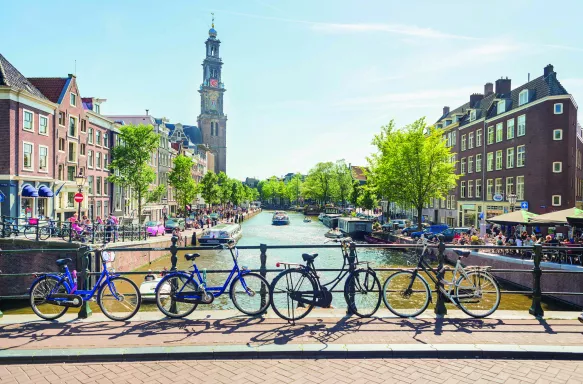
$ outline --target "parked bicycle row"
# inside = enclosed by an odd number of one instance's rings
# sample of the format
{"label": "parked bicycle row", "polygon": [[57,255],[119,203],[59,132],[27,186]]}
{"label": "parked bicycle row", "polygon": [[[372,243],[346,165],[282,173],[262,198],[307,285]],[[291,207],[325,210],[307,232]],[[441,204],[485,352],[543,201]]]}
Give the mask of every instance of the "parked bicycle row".
{"label": "parked bicycle row", "polygon": [[[301,255],[305,264],[282,262],[276,264],[284,269],[270,283],[260,274],[253,272],[238,262],[239,253],[233,241],[227,245],[233,261],[232,269],[222,285],[210,287],[207,283],[206,272],[198,269],[196,259],[201,256],[197,253],[185,254],[185,259],[192,262],[192,272],[170,271],[155,286],[155,299],[158,309],[168,317],[177,318],[188,316],[200,305],[209,304],[227,291],[235,307],[244,314],[253,316],[265,313],[270,305],[277,315],[283,319],[293,321],[303,318],[315,307],[330,307],[335,288],[344,280],[343,292],[344,298],[350,312],[361,317],[369,317],[375,314],[382,300],[390,311],[399,317],[414,317],[424,312],[431,301],[431,290],[426,276],[436,285],[443,296],[469,315],[478,318],[489,316],[498,308],[501,295],[498,283],[486,267],[463,267],[459,259],[469,256],[469,252],[456,251],[458,258],[450,280],[444,280],[444,268],[438,270],[428,263],[428,244],[410,254],[410,259],[415,261],[418,269],[397,271],[386,279],[382,286],[375,271],[367,261],[359,261],[355,243],[349,238],[333,240],[340,243],[343,262],[341,270],[335,278],[323,283],[315,265],[318,253],[305,253]],[[70,271],[68,265],[72,259],[59,259],[56,264],[63,268],[63,273],[39,275],[30,287],[30,303],[34,312],[43,319],[52,320],[59,318],[71,307],[80,307],[95,296],[103,313],[112,320],[128,320],[138,312],[142,301],[142,295],[134,282],[116,273],[112,269],[115,253],[107,250],[106,245],[96,250],[96,254],[101,256],[102,271],[93,287],[82,290],[78,289],[76,271]]]}

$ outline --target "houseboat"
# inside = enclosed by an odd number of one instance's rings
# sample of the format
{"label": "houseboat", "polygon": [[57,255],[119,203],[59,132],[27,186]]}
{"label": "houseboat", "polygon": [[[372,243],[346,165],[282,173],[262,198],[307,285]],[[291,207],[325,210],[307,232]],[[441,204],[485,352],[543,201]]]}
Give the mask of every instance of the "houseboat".
{"label": "houseboat", "polygon": [[371,220],[359,218],[349,217],[342,217],[338,219],[338,227],[341,232],[345,235],[354,238],[361,238],[372,233],[372,227],[373,223]]}
{"label": "houseboat", "polygon": [[242,237],[242,227],[238,224],[231,223],[229,224],[220,224],[214,227],[208,229],[204,231],[199,240],[200,245],[212,245],[223,244],[228,242],[232,240],[236,242]]}
{"label": "houseboat", "polygon": [[272,219],[272,225],[287,225],[291,222],[287,213],[283,211],[276,211],[273,216]]}

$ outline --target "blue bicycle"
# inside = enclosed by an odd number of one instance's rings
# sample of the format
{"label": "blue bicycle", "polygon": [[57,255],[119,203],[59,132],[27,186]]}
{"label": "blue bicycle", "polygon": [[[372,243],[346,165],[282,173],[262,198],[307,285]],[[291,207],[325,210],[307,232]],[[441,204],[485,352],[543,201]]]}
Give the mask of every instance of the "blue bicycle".
{"label": "blue bicycle", "polygon": [[185,259],[193,262],[193,270],[190,274],[185,272],[172,272],[166,275],[158,284],[156,288],[156,303],[161,312],[170,318],[181,318],[189,315],[197,308],[198,304],[211,304],[215,298],[225,293],[230,282],[229,294],[233,303],[238,310],[245,314],[253,316],[263,314],[270,305],[270,286],[266,279],[259,274],[251,272],[245,267],[238,267],[238,251],[234,246],[234,242],[229,242],[227,247],[230,251],[234,265],[228,277],[222,286],[206,286],[206,273],[201,274],[195,262],[199,254],[186,254]]}
{"label": "blue bicycle", "polygon": [[56,265],[63,268],[63,272],[58,274],[45,274],[37,277],[33,282],[30,288],[30,303],[33,310],[39,317],[48,320],[55,320],[62,316],[72,307],[81,307],[85,301],[91,300],[97,292],[97,302],[103,313],[109,318],[115,321],[125,321],[134,316],[139,310],[141,302],[141,296],[138,288],[134,282],[124,277],[117,275],[112,268],[112,264],[115,258],[115,253],[106,251],[101,248],[96,254],[101,253],[102,265],[102,272],[91,290],[77,290],[77,275],[76,270],[70,271],[67,264],[72,262],[71,258],[57,259]]}

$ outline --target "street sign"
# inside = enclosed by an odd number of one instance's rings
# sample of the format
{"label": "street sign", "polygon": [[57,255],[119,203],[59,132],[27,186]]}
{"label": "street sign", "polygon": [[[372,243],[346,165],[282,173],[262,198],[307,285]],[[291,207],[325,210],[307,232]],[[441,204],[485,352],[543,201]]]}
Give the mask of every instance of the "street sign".
{"label": "street sign", "polygon": [[521,209],[526,210],[528,210],[529,206],[528,202],[524,201],[525,202],[521,202]]}
{"label": "street sign", "polygon": [[482,211],[478,216],[479,220],[484,220],[484,214]]}
{"label": "street sign", "polygon": [[503,200],[503,196],[500,194],[496,194],[493,196],[493,200],[497,202],[499,202]]}
{"label": "street sign", "polygon": [[81,203],[83,201],[84,197],[82,193],[76,193],[74,196],[74,201],[78,203]]}

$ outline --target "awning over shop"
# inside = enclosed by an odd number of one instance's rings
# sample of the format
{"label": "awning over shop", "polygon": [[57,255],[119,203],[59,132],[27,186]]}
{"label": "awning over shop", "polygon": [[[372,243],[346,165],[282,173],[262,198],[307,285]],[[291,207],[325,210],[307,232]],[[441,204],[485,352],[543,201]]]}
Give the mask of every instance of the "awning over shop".
{"label": "awning over shop", "polygon": [[29,184],[28,184],[23,187],[21,194],[22,197],[38,197],[39,195],[37,189],[32,186]]}
{"label": "awning over shop", "polygon": [[38,196],[41,197],[53,197],[53,191],[47,186],[45,185],[41,185],[38,191]]}
{"label": "awning over shop", "polygon": [[516,211],[500,215],[489,218],[487,221],[498,224],[507,225],[528,224],[530,220],[535,218],[539,215],[523,210]]}

